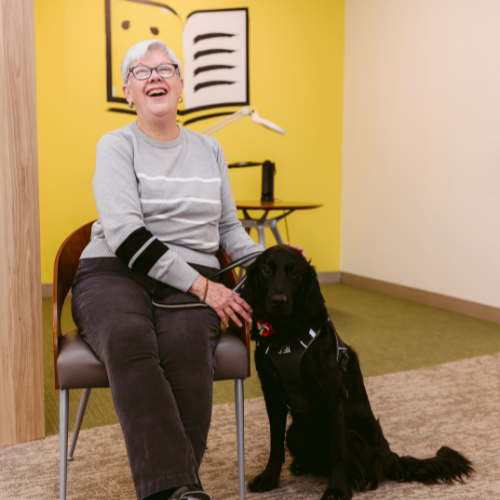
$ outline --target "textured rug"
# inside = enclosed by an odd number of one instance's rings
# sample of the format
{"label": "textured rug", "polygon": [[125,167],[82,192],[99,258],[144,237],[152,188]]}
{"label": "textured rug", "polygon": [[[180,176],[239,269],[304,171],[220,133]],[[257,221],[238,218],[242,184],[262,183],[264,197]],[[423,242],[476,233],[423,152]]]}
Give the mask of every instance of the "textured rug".
{"label": "textured rug", "polygon": [[[474,464],[477,473],[464,484],[426,486],[417,484],[385,483],[376,491],[354,495],[361,500],[439,499],[443,500],[500,499],[500,353],[415,370],[369,378],[365,381],[374,412],[379,419],[394,452],[423,458],[434,454],[440,446],[447,445],[464,453]],[[135,496],[120,427],[114,425],[81,431],[74,459],[69,465],[67,500],[121,499],[133,500]],[[58,437],[52,436],[40,441],[0,449],[0,499],[51,500],[59,498],[58,475]],[[205,489],[212,493],[215,500],[238,499],[234,405],[230,404],[214,406],[209,443],[200,474]],[[269,449],[269,432],[263,399],[245,400],[245,447],[247,481],[262,471],[267,460]],[[319,500],[327,482],[325,478],[310,476],[294,477],[284,468],[280,489],[264,494],[246,494],[249,500],[293,499],[298,498]]]}

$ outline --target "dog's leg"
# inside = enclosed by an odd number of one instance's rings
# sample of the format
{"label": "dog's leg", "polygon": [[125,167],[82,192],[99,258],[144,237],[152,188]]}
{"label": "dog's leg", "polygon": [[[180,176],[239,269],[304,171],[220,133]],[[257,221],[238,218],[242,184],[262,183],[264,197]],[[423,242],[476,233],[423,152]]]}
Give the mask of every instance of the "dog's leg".
{"label": "dog's leg", "polygon": [[332,467],[328,487],[320,500],[350,500],[352,497],[352,493],[348,487],[347,474],[348,476],[348,463],[347,459],[348,455],[346,440],[346,430],[344,413],[341,401],[340,391],[335,395],[329,397],[328,405],[330,428],[330,452]]}
{"label": "dog's leg", "polygon": [[332,466],[328,487],[320,500],[348,500],[352,499],[352,493],[348,486],[348,455],[346,439],[346,427],[340,389],[341,385],[341,376],[332,351],[327,351],[325,362],[319,363],[312,353],[303,358],[303,368],[311,375],[327,398],[327,405],[331,462]]}
{"label": "dog's leg", "polygon": [[251,481],[248,486],[250,491],[255,492],[260,492],[269,491],[279,487],[279,481],[282,465],[285,459],[285,436],[287,416],[288,410],[286,400],[286,394],[280,382],[273,365],[266,356],[256,349],[256,363],[263,390],[265,402],[270,424],[271,442],[271,447],[269,459],[265,470]]}

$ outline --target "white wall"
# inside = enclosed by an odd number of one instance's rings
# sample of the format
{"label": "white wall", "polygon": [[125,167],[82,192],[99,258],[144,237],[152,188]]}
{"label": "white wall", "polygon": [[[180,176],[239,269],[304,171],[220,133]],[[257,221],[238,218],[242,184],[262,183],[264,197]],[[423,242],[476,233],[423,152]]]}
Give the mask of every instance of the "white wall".
{"label": "white wall", "polygon": [[500,308],[500,0],[346,0],[343,153],[342,232],[341,270],[351,273],[447,295]]}

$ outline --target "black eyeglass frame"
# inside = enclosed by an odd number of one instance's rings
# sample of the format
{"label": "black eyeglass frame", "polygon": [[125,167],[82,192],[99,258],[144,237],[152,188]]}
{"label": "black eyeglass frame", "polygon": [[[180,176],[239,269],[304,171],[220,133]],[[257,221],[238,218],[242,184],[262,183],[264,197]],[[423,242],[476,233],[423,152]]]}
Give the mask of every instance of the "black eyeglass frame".
{"label": "black eyeglass frame", "polygon": [[[137,80],[142,81],[148,80],[151,76],[153,72],[155,70],[160,78],[172,78],[179,69],[179,65],[178,64],[170,63],[163,63],[155,67],[150,67],[146,65],[139,65],[132,68],[129,68],[129,75],[132,74]],[[174,72],[171,76],[165,77],[160,75],[157,69],[163,66],[173,66],[174,68]],[[145,78],[137,78],[133,72],[133,71],[138,68],[147,68],[150,70],[150,74]]]}

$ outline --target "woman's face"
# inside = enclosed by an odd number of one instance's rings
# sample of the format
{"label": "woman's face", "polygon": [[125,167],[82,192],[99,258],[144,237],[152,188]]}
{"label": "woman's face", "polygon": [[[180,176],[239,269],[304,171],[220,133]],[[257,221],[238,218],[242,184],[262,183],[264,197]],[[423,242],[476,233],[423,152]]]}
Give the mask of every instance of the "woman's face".
{"label": "woman's face", "polygon": [[[130,72],[129,77],[129,85],[123,87],[124,94],[128,101],[135,104],[138,116],[143,120],[165,117],[166,118],[170,115],[176,116],[178,102],[182,92],[183,86],[183,81],[175,74],[169,78],[163,78],[154,70],[148,79],[144,80],[137,80]],[[163,52],[157,50],[153,50],[148,52],[146,57],[132,65],[131,69],[137,66],[142,65],[150,67],[156,67],[164,63],[173,63]]]}

